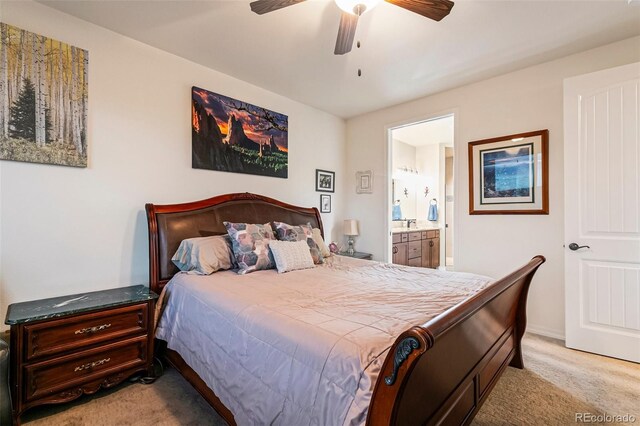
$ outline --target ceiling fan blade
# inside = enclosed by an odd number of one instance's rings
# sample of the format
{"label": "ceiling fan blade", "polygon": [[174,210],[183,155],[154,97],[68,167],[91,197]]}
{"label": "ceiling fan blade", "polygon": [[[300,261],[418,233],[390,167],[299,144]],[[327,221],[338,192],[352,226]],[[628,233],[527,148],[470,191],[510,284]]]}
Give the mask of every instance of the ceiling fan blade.
{"label": "ceiling fan blade", "polygon": [[304,0],[258,0],[250,3],[251,10],[257,14],[261,15],[270,12],[277,10],[303,2]]}
{"label": "ceiling fan blade", "polygon": [[358,15],[351,14],[344,11],[341,16],[337,39],[335,47],[334,54],[338,55],[342,55],[351,51],[355,35],[358,19]]}
{"label": "ceiling fan blade", "polygon": [[447,0],[384,0],[387,2],[436,21],[439,21],[449,14],[454,5],[454,2]]}

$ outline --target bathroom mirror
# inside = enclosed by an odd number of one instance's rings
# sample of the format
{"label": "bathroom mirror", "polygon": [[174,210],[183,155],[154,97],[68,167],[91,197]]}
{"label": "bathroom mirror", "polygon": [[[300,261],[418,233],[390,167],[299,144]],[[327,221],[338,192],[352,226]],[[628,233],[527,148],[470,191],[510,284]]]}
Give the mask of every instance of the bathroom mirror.
{"label": "bathroom mirror", "polygon": [[[393,191],[393,195],[394,205],[397,205],[398,199],[400,204],[401,214],[400,220],[416,219],[417,215],[416,211],[417,183],[415,179],[392,179]],[[397,220],[396,217],[392,216],[393,220]]]}

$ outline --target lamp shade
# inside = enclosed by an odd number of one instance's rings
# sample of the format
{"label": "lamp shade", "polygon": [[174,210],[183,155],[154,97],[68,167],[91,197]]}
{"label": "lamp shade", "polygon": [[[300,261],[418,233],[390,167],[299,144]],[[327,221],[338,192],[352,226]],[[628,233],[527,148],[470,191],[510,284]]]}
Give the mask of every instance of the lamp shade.
{"label": "lamp shade", "polygon": [[344,221],[343,229],[344,235],[356,236],[359,235],[358,228],[358,221],[353,219],[348,219]]}

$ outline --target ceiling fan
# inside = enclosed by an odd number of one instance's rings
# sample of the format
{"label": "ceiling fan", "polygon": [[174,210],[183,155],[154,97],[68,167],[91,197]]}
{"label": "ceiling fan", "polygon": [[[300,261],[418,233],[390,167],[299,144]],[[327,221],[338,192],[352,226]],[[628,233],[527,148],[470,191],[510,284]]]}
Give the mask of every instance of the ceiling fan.
{"label": "ceiling fan", "polygon": [[[358,18],[366,11],[370,10],[382,0],[335,0],[336,4],[343,10],[340,21],[334,54],[341,55],[351,51],[356,30]],[[384,0],[387,2],[395,5],[433,20],[439,21],[449,14],[454,5],[453,1],[447,0]],[[251,9],[255,13],[260,15],[300,3],[306,0],[257,0],[250,3]]]}

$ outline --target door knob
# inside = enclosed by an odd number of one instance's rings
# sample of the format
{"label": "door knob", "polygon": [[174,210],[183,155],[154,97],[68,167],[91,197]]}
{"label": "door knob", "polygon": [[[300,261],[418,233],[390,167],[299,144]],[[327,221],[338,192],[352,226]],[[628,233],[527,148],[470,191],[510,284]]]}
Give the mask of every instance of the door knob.
{"label": "door knob", "polygon": [[583,248],[590,248],[590,246],[586,245],[581,246],[576,243],[570,243],[568,247],[570,250],[575,251],[576,251]]}

